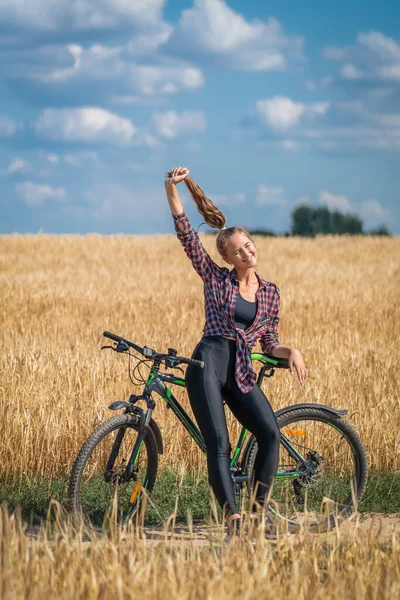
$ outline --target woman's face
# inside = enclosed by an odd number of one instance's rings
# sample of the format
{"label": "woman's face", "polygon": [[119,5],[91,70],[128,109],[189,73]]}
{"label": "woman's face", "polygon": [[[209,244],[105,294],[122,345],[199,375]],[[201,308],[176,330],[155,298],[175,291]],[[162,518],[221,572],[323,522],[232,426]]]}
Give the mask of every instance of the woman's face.
{"label": "woman's face", "polygon": [[242,270],[256,266],[257,260],[257,254],[255,246],[244,233],[239,232],[232,235],[228,241],[226,247],[226,256],[225,260],[230,264],[233,264],[236,270]]}

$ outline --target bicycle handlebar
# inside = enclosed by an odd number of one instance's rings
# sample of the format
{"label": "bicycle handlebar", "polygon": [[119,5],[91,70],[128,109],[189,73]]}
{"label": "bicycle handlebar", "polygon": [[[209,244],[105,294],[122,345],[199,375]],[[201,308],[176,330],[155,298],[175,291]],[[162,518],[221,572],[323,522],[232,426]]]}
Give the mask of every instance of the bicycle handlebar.
{"label": "bicycle handlebar", "polygon": [[107,331],[103,331],[103,336],[108,338],[114,341],[118,342],[122,340],[126,341],[125,339],[120,336],[119,336]]}
{"label": "bicycle handlebar", "polygon": [[202,368],[204,368],[205,364],[204,361],[201,361],[196,359],[188,358],[184,358],[180,357],[180,363],[188,364]]}
{"label": "bicycle handlebar", "polygon": [[104,336],[118,343],[123,342],[140,353],[144,355],[144,349],[141,347],[120,336],[104,330],[103,335]]}
{"label": "bicycle handlebar", "polygon": [[205,364],[203,361],[198,360],[190,358],[180,357],[169,354],[161,354],[156,352],[150,348],[146,347],[141,347],[120,336],[104,330],[103,335],[106,337],[118,343],[122,342],[129,346],[148,358],[153,359],[168,359],[171,364],[168,366],[173,366],[173,363],[180,364],[182,363],[195,366],[197,367],[204,368]]}
{"label": "bicycle handlebar", "polygon": [[[122,342],[148,358],[153,359],[163,359],[167,358],[171,363],[170,367],[174,362],[177,364],[181,363],[188,364],[202,368],[204,368],[204,362],[194,359],[174,356],[170,354],[163,354],[157,353],[150,348],[146,347],[143,348],[132,342],[120,336],[104,330],[103,335],[108,338],[118,343]],[[289,363],[288,359],[278,358],[265,354],[264,355],[271,359],[271,363],[276,368],[289,368]]]}

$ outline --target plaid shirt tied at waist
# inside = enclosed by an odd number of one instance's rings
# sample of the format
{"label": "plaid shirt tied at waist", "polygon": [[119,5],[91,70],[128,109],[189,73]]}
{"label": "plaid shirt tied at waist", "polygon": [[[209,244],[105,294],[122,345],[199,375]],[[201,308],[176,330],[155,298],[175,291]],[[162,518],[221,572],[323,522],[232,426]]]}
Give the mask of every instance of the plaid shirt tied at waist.
{"label": "plaid shirt tied at waist", "polygon": [[[236,341],[235,379],[240,390],[245,393],[249,392],[255,385],[257,378],[250,356],[253,347],[260,338],[262,353],[271,354],[273,349],[279,342],[277,330],[279,319],[280,296],[279,289],[274,283],[264,280],[256,273],[260,285],[256,295],[258,302],[256,315],[254,321],[247,329],[243,330],[235,327],[234,316],[236,301],[239,291],[239,282],[236,277],[235,267],[231,271],[226,267],[220,267],[211,258],[203,246],[197,233],[193,228],[185,211],[177,215],[172,215],[178,237],[194,268],[204,282],[205,322],[202,337],[213,335],[220,335],[233,337]],[[185,226],[182,232],[178,227],[179,222]]]}

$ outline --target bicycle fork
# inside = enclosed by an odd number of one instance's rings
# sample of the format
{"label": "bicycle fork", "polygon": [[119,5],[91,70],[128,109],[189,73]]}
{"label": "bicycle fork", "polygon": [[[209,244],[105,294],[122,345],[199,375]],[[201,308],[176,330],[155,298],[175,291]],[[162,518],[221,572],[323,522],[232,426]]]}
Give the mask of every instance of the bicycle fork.
{"label": "bicycle fork", "polygon": [[[134,413],[139,419],[139,427],[138,436],[133,447],[130,457],[123,473],[119,477],[119,482],[127,482],[132,478],[140,453],[142,446],[152,415],[153,409],[149,408],[146,413],[139,407],[135,407],[134,410],[128,410],[125,412]],[[107,462],[104,475],[106,480],[110,481],[115,461],[119,453],[120,447],[127,429],[126,427],[121,427],[119,430],[111,450],[109,458]]]}

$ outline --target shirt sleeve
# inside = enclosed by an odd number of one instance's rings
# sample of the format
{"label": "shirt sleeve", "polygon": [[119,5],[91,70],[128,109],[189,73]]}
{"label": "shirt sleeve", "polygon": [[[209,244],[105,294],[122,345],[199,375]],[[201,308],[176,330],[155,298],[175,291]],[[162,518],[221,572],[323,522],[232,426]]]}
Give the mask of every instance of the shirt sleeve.
{"label": "shirt sleeve", "polygon": [[261,336],[260,339],[261,348],[263,353],[266,354],[272,355],[272,351],[275,346],[279,344],[278,329],[279,320],[280,300],[279,290],[280,289],[276,288],[276,293],[273,302],[272,317],[267,329],[266,333]]}
{"label": "shirt sleeve", "polygon": [[[210,281],[213,276],[217,275],[221,272],[221,268],[213,261],[203,246],[196,231],[193,228],[184,210],[182,213],[173,216],[174,223],[177,236],[182,245],[194,268],[203,280],[205,282]],[[178,227],[178,223],[181,223],[185,226],[182,232]]]}

